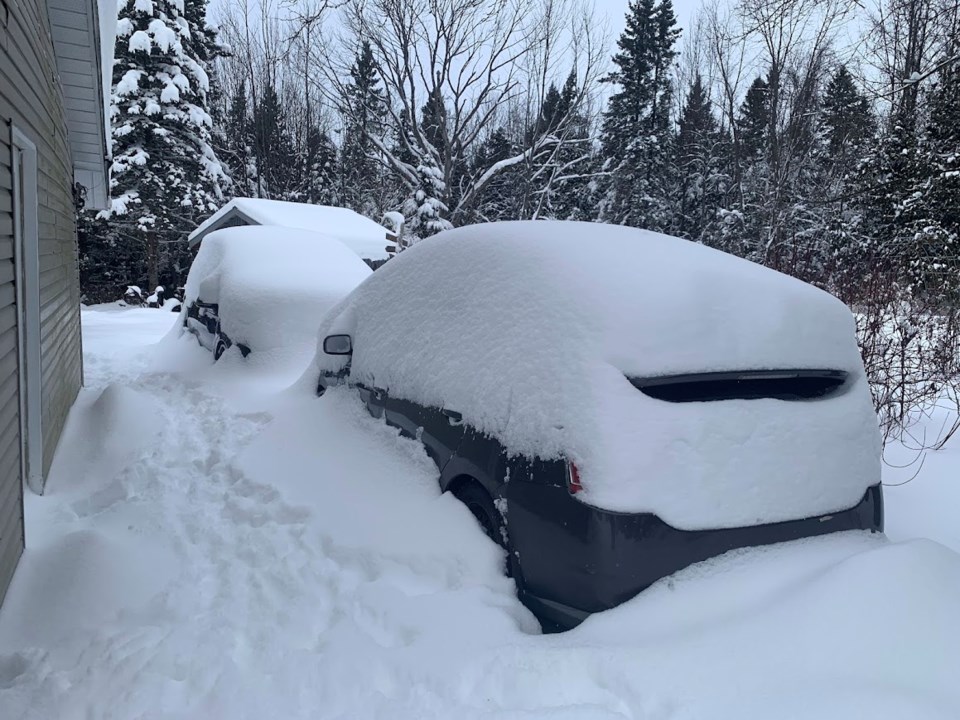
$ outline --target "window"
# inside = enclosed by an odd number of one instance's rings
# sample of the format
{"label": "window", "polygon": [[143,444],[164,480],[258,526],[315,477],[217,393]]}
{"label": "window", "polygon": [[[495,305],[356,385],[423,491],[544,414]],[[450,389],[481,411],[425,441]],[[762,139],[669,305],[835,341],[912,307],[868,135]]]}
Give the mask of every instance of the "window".
{"label": "window", "polygon": [[749,371],[703,373],[645,378],[628,378],[633,385],[650,397],[671,402],[698,402],[740,399],[752,399],[769,398],[792,401],[821,399],[831,395],[842,387],[848,375],[844,372],[833,370],[755,370]]}

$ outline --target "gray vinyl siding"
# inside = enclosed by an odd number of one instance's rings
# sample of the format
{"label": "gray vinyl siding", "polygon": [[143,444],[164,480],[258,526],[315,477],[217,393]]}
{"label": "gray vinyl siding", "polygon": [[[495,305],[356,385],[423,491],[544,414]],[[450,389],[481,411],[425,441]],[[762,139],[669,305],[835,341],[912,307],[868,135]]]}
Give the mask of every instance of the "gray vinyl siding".
{"label": "gray vinyl siding", "polygon": [[6,26],[0,25],[0,216],[0,433],[0,600],[4,594],[23,546],[22,489],[20,462],[17,342],[13,252],[12,181],[9,121],[15,123],[38,147],[38,213],[40,244],[41,379],[44,477],[48,473],[66,416],[80,388],[82,371],[76,231],[72,195],[73,172],[64,108],[45,0],[7,0],[9,15]]}

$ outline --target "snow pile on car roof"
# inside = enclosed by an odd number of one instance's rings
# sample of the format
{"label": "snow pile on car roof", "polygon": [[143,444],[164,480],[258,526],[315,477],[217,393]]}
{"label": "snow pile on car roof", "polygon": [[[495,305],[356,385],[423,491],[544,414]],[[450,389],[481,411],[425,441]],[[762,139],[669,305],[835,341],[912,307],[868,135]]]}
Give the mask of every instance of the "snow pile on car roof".
{"label": "snow pile on car roof", "polygon": [[371,270],[357,255],[334,238],[318,233],[284,227],[252,226],[217,230],[205,238],[191,268],[186,285],[182,314],[197,300],[217,304],[222,329],[234,343],[242,343],[256,350],[298,344],[312,338],[324,313],[370,275]]}
{"label": "snow pile on car roof", "polygon": [[[411,248],[387,264],[326,318],[319,336],[346,331],[354,336],[353,378],[386,389],[392,395],[461,412],[466,422],[503,442],[509,451],[543,457],[565,456],[579,464],[587,502],[616,510],[654,512],[681,529],[745,525],[819,515],[854,505],[879,477],[879,435],[856,343],[853,317],[839,299],[795,279],[692,242],[634,229],[583,223],[520,222],[479,225],[446,232]],[[851,374],[843,393],[826,401],[734,400],[717,403],[668,403],[639,393],[626,378],[712,371],[799,368],[841,370]],[[344,359],[325,355],[319,347],[316,369],[338,370]]]}
{"label": "snow pile on car roof", "polygon": [[212,215],[190,234],[189,239],[192,246],[200,237],[206,243],[205,232],[232,212],[236,212],[253,223],[319,232],[337,238],[362,258],[373,260],[384,260],[388,258],[386,228],[374,221],[348,208],[256,198],[240,198],[233,199]]}

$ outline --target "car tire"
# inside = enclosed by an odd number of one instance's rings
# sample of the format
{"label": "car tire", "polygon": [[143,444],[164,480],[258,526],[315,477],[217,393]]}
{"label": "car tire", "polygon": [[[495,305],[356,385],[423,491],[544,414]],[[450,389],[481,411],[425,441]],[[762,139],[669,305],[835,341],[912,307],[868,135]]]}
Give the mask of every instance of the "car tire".
{"label": "car tire", "polygon": [[522,578],[516,554],[511,548],[507,531],[503,516],[496,507],[491,496],[482,485],[473,480],[469,480],[454,488],[452,492],[470,511],[479,523],[485,534],[507,552],[506,575],[515,579],[519,589],[522,584]]}
{"label": "car tire", "polygon": [[490,495],[484,488],[474,481],[468,481],[454,489],[453,493],[471,512],[486,535],[503,548],[506,544],[506,534],[501,515],[497,510]]}
{"label": "car tire", "polygon": [[222,338],[218,337],[214,352],[214,361],[217,362],[223,355],[227,351],[227,346],[225,342]]}

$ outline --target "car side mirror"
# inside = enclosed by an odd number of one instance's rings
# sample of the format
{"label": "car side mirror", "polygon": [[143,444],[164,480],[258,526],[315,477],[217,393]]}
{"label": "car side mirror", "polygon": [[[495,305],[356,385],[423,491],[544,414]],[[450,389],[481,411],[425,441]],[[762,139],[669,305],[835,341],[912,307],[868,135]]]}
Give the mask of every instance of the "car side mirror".
{"label": "car side mirror", "polygon": [[323,342],[323,349],[325,354],[332,355],[352,355],[352,339],[350,335],[342,334],[326,336]]}

